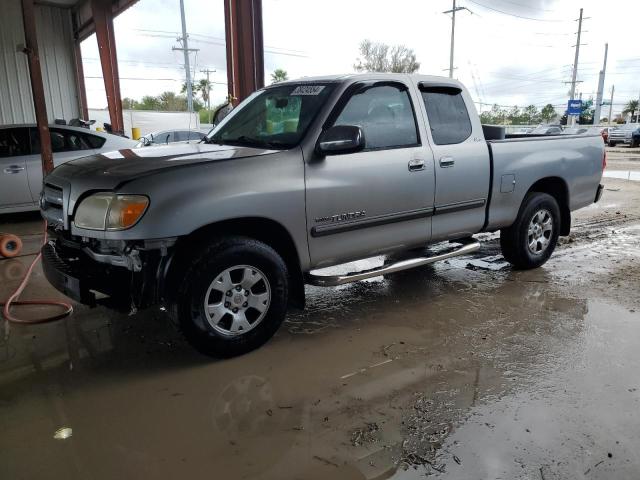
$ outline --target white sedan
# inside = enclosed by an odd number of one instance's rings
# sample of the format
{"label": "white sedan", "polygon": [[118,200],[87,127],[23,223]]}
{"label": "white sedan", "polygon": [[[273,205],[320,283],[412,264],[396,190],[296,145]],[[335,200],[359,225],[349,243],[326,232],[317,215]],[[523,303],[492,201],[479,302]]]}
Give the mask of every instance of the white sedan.
{"label": "white sedan", "polygon": [[[36,125],[10,125],[0,126],[0,214],[37,210],[42,186],[42,169],[39,134]],[[54,166],[79,158],[94,154],[117,150],[134,148],[138,142],[120,136],[88,130],[89,129],[59,125],[51,125],[50,129]]]}

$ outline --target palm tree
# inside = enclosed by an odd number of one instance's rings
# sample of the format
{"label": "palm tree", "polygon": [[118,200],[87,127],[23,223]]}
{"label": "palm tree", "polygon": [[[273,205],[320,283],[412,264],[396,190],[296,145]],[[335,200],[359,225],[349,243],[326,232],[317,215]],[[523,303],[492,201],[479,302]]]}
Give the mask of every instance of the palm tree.
{"label": "palm tree", "polygon": [[277,83],[288,80],[288,75],[286,71],[286,70],[278,68],[271,74],[271,77],[272,83]]}
{"label": "palm tree", "polygon": [[630,113],[633,120],[633,118],[635,113],[639,106],[639,101],[637,100],[630,100],[626,105],[624,110],[623,111],[624,114]]}

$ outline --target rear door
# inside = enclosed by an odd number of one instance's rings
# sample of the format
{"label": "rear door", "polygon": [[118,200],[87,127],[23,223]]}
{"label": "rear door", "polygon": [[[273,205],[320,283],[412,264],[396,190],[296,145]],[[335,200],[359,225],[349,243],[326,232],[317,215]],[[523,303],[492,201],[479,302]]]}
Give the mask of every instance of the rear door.
{"label": "rear door", "polygon": [[0,129],[0,212],[4,208],[9,208],[31,204],[33,202],[29,186],[26,165],[26,159],[29,152],[29,144],[28,127],[18,127],[14,128],[6,128]]}
{"label": "rear door", "polygon": [[404,82],[361,82],[351,86],[338,103],[325,128],[336,125],[356,125],[362,127],[366,143],[365,150],[356,153],[333,155],[310,160],[305,167],[307,204],[307,220],[310,256],[314,265],[321,266],[424,244],[429,240],[433,197],[434,180],[428,145],[421,140],[425,131],[417,126],[415,108],[408,87]]}
{"label": "rear door", "polygon": [[471,99],[465,91],[456,86],[439,86],[420,83],[419,88],[422,99],[422,107],[427,119],[429,135],[435,163],[435,209],[432,224],[432,241],[468,236],[481,230],[485,219],[485,212],[490,182],[490,161],[489,154],[480,123]]}

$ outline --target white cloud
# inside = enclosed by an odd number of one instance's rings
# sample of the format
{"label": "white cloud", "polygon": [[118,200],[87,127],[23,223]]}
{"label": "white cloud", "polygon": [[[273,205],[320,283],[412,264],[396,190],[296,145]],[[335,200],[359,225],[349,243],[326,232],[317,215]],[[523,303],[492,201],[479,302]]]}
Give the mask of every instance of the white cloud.
{"label": "white cloud", "polygon": [[[592,0],[458,0],[458,5],[468,7],[474,13],[458,12],[456,20],[455,76],[465,83],[476,100],[504,105],[555,104],[560,110],[567,100],[571,73],[579,8],[584,8],[585,19],[580,57],[578,90],[587,98],[595,95],[605,42],[609,42],[609,59],[605,90],[616,84],[615,111],[620,111],[623,103],[638,96],[640,88],[640,54],[637,49],[639,28],[640,2],[636,0],[619,1],[615,3]],[[421,64],[420,73],[447,75],[451,21],[443,12],[451,8],[451,0],[326,0],[322,2],[303,0],[263,0],[266,81],[274,68],[285,68],[291,78],[321,74],[352,72],[359,42],[366,38],[392,44],[403,44],[414,49]],[[115,19],[122,95],[135,98],[168,90],[179,91],[184,75],[181,53],[171,51],[180,28],[178,0],[141,1]],[[190,57],[196,71],[208,67],[218,70],[212,79],[217,82],[226,83],[226,66],[224,44],[224,14],[222,2],[207,0],[185,0],[187,23],[191,38],[190,46],[201,50]],[[83,43],[86,76],[100,76],[100,69],[94,38]],[[89,105],[103,108],[106,104],[101,79],[87,79]],[[226,94],[226,85],[216,84],[213,101],[220,101]],[[144,78],[150,80],[129,80],[125,78]]]}

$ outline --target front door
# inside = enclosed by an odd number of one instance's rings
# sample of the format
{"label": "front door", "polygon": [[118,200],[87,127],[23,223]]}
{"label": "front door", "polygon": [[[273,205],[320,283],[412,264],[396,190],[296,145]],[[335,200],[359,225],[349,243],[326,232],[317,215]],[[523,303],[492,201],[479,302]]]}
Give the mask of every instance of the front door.
{"label": "front door", "polygon": [[342,107],[329,118],[335,118],[331,125],[356,125],[362,128],[366,142],[364,150],[356,153],[332,155],[311,159],[305,168],[307,220],[309,247],[312,265],[320,267],[424,244],[430,239],[434,191],[434,176],[430,150],[424,141],[424,130],[418,127],[413,104],[407,86],[400,82],[358,83],[347,91],[348,100],[338,102]]}
{"label": "front door", "polygon": [[26,159],[29,152],[29,140],[27,127],[18,127],[0,129],[0,213],[3,209],[10,208],[14,208],[22,206],[27,206],[33,202],[29,186],[26,165]]}
{"label": "front door", "polygon": [[435,208],[432,226],[432,241],[466,237],[478,232],[483,227],[490,183],[490,160],[481,125],[477,116],[470,97],[459,88],[454,86],[438,86],[420,85],[420,91],[428,122],[435,165],[436,188],[435,197]]}

